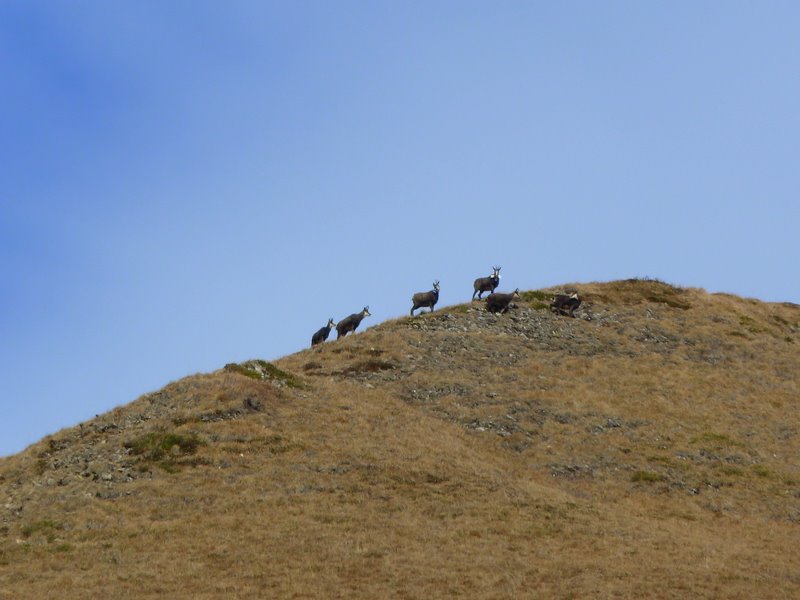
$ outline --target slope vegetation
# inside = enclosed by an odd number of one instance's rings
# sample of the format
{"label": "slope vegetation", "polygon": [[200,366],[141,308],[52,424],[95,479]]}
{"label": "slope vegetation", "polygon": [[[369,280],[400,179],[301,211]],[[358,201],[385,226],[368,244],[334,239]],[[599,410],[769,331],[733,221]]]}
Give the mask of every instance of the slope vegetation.
{"label": "slope vegetation", "polygon": [[64,430],[0,462],[0,598],[254,598],[611,597],[796,598],[800,590],[800,308],[675,287],[656,281],[633,280],[573,286],[585,298],[575,320],[550,314],[544,301],[552,290],[529,291],[509,314],[489,315],[478,302],[386,322],[357,335],[288,356],[272,364],[256,360],[183,379],[77,427]]}

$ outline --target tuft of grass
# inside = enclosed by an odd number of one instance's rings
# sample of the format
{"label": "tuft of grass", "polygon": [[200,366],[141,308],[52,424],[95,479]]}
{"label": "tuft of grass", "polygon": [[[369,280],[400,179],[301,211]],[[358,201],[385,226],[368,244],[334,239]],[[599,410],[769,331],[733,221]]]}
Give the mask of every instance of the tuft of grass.
{"label": "tuft of grass", "polygon": [[650,471],[637,470],[633,473],[631,477],[631,482],[638,483],[655,483],[663,481],[666,479],[663,475]]}
{"label": "tuft of grass", "polygon": [[291,388],[301,388],[303,384],[292,374],[287,372],[264,360],[257,359],[240,363],[227,363],[224,368],[227,371],[237,373],[253,379],[276,382],[284,384]]}
{"label": "tuft of grass", "polygon": [[711,432],[705,432],[689,440],[691,443],[711,448],[718,449],[729,447],[743,447],[742,443],[729,437],[728,435]]}
{"label": "tuft of grass", "polygon": [[677,298],[661,294],[651,294],[644,297],[649,301],[657,303],[662,303],[673,308],[684,310],[692,308],[690,303]]}
{"label": "tuft of grass", "polygon": [[758,476],[764,478],[768,478],[772,476],[772,472],[764,466],[760,465],[754,465],[752,468],[753,473]]}
{"label": "tuft of grass", "polygon": [[522,301],[529,302],[539,301],[540,302],[546,302],[550,300],[553,294],[548,293],[540,290],[530,290],[528,291],[520,292],[520,296]]}
{"label": "tuft of grass", "polygon": [[227,363],[224,368],[227,371],[235,373],[254,379],[261,380],[262,378],[261,374],[255,370],[246,367],[240,364],[234,363]]}
{"label": "tuft of grass", "polygon": [[625,283],[631,283],[635,284],[644,283],[652,283],[667,287],[674,288],[676,287],[656,277],[646,276],[640,277],[635,277],[624,280]]}
{"label": "tuft of grass", "polygon": [[29,538],[38,534],[44,535],[48,542],[51,542],[55,540],[55,531],[62,528],[61,524],[55,521],[48,519],[43,519],[22,527],[22,534],[24,538]]}
{"label": "tuft of grass", "polygon": [[739,322],[741,326],[751,333],[755,334],[768,332],[768,330],[757,322],[756,320],[748,316],[743,315],[739,317]]}
{"label": "tuft of grass", "polygon": [[717,471],[724,475],[735,476],[739,476],[743,475],[742,469],[736,466],[732,465],[723,465],[725,464],[717,466]]}
{"label": "tuft of grass", "polygon": [[184,455],[193,454],[202,443],[197,437],[184,435],[172,432],[151,432],[125,443],[125,447],[130,449],[134,455],[140,456],[146,460],[157,462],[174,455]]}
{"label": "tuft of grass", "polygon": [[352,365],[344,369],[343,373],[347,374],[356,373],[374,373],[386,370],[396,369],[398,366],[393,363],[388,361],[376,359],[368,359]]}
{"label": "tuft of grass", "polygon": [[657,280],[647,281],[648,285],[643,297],[648,301],[658,303],[662,303],[673,308],[684,310],[691,308],[691,304],[686,299],[684,290],[676,286]]}
{"label": "tuft of grass", "polygon": [[458,304],[460,305],[455,305],[447,308],[447,313],[454,314],[467,314],[470,310],[470,305],[466,304]]}
{"label": "tuft of grass", "polygon": [[529,304],[529,306],[535,310],[543,310],[549,308],[549,303],[553,295],[553,294],[538,290],[530,290],[528,291],[520,292],[521,300]]}

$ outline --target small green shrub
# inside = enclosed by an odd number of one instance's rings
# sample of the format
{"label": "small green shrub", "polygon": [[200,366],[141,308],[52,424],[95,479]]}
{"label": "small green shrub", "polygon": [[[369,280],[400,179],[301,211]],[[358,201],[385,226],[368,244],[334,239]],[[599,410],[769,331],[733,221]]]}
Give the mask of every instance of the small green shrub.
{"label": "small green shrub", "polygon": [[645,300],[652,302],[665,304],[670,307],[685,310],[691,309],[691,304],[685,299],[684,289],[657,280],[653,280],[644,295]]}
{"label": "small green shrub", "polygon": [[388,361],[376,359],[367,359],[369,360],[362,361],[347,367],[343,372],[346,374],[353,373],[376,373],[381,371],[394,369],[398,366]]}
{"label": "small green shrub", "polygon": [[124,444],[126,448],[130,449],[134,455],[142,456],[145,460],[159,461],[169,457],[174,452],[173,448],[177,447],[181,455],[193,454],[202,443],[196,436],[188,436],[176,433],[160,432],[151,432]]}
{"label": "small green shrub", "polygon": [[239,364],[233,363],[226,364],[224,368],[227,371],[237,373],[253,379],[259,380],[274,381],[281,382],[292,388],[301,388],[302,385],[294,375],[280,369],[271,363],[258,359]]}
{"label": "small green shrub", "polygon": [[705,432],[691,439],[691,443],[711,448],[719,449],[727,447],[740,447],[744,445],[724,434],[720,434],[711,432]]}
{"label": "small green shrub", "polygon": [[758,476],[763,478],[767,478],[772,476],[772,472],[763,466],[759,465],[754,465],[752,468],[753,473]]}
{"label": "small green shrub", "polygon": [[719,473],[724,475],[735,476],[739,476],[743,474],[742,469],[736,466],[732,465],[720,465],[718,468]]}
{"label": "small green shrub", "polygon": [[683,310],[687,310],[691,308],[691,304],[681,299],[661,294],[650,294],[644,297],[649,301],[657,303],[663,303],[671,307]]}
{"label": "small green shrub", "polygon": [[52,542],[55,538],[55,531],[62,528],[62,525],[52,520],[44,519],[25,526],[22,530],[22,534],[24,538],[29,538],[37,534],[40,534],[45,536],[48,542]]}
{"label": "small green shrub", "polygon": [[536,302],[549,302],[554,294],[551,294],[543,291],[537,290],[530,290],[528,291],[520,292],[520,296],[521,300],[527,302],[531,303]]}
{"label": "small green shrub", "polygon": [[227,363],[224,368],[227,371],[239,374],[250,378],[259,380],[263,379],[262,375],[257,371],[253,369],[248,368],[243,365],[235,363]]}
{"label": "small green shrub", "polygon": [[528,291],[520,292],[520,299],[528,304],[533,310],[542,310],[547,309],[554,294],[538,290],[530,290]]}
{"label": "small green shrub", "polygon": [[664,481],[665,477],[662,475],[654,472],[648,471],[635,471],[631,477],[631,481],[635,483],[654,483]]}
{"label": "small green shrub", "polygon": [[750,317],[746,316],[740,316],[739,322],[741,326],[751,333],[756,334],[760,333],[764,333],[768,331],[765,327],[761,326],[756,320]]}
{"label": "small green shrub", "polygon": [[792,326],[791,322],[778,315],[772,315],[771,317],[773,321],[777,323],[781,326],[787,328],[791,328]]}

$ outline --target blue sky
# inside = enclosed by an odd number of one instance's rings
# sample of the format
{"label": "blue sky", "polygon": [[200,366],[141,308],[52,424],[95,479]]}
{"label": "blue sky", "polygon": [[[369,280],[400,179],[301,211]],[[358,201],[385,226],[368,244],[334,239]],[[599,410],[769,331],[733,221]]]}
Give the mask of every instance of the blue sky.
{"label": "blue sky", "polygon": [[366,326],[408,313],[411,294],[441,280],[443,305],[469,301],[473,279],[502,264],[502,288],[521,289],[640,276],[767,300],[800,302],[798,270],[800,118],[800,5],[795,2],[225,2],[61,1],[0,3],[0,398],[0,455],[12,454],[46,435],[111,409],[183,376],[251,358],[273,359],[305,348],[316,328],[370,305]]}

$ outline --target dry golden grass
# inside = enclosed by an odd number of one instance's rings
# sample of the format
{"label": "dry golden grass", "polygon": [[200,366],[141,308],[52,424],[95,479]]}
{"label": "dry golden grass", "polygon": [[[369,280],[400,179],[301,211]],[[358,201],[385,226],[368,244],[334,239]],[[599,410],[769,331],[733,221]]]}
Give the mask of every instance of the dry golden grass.
{"label": "dry golden grass", "polygon": [[368,598],[505,597],[800,598],[800,384],[800,308],[676,288],[653,280],[568,285],[586,299],[578,320],[550,315],[535,298],[508,315],[486,315],[477,304],[442,308],[431,315],[393,320],[351,337],[285,357],[275,365],[296,379],[261,381],[230,369],[186,378],[79,427],[61,431],[0,464],[0,598]]}

